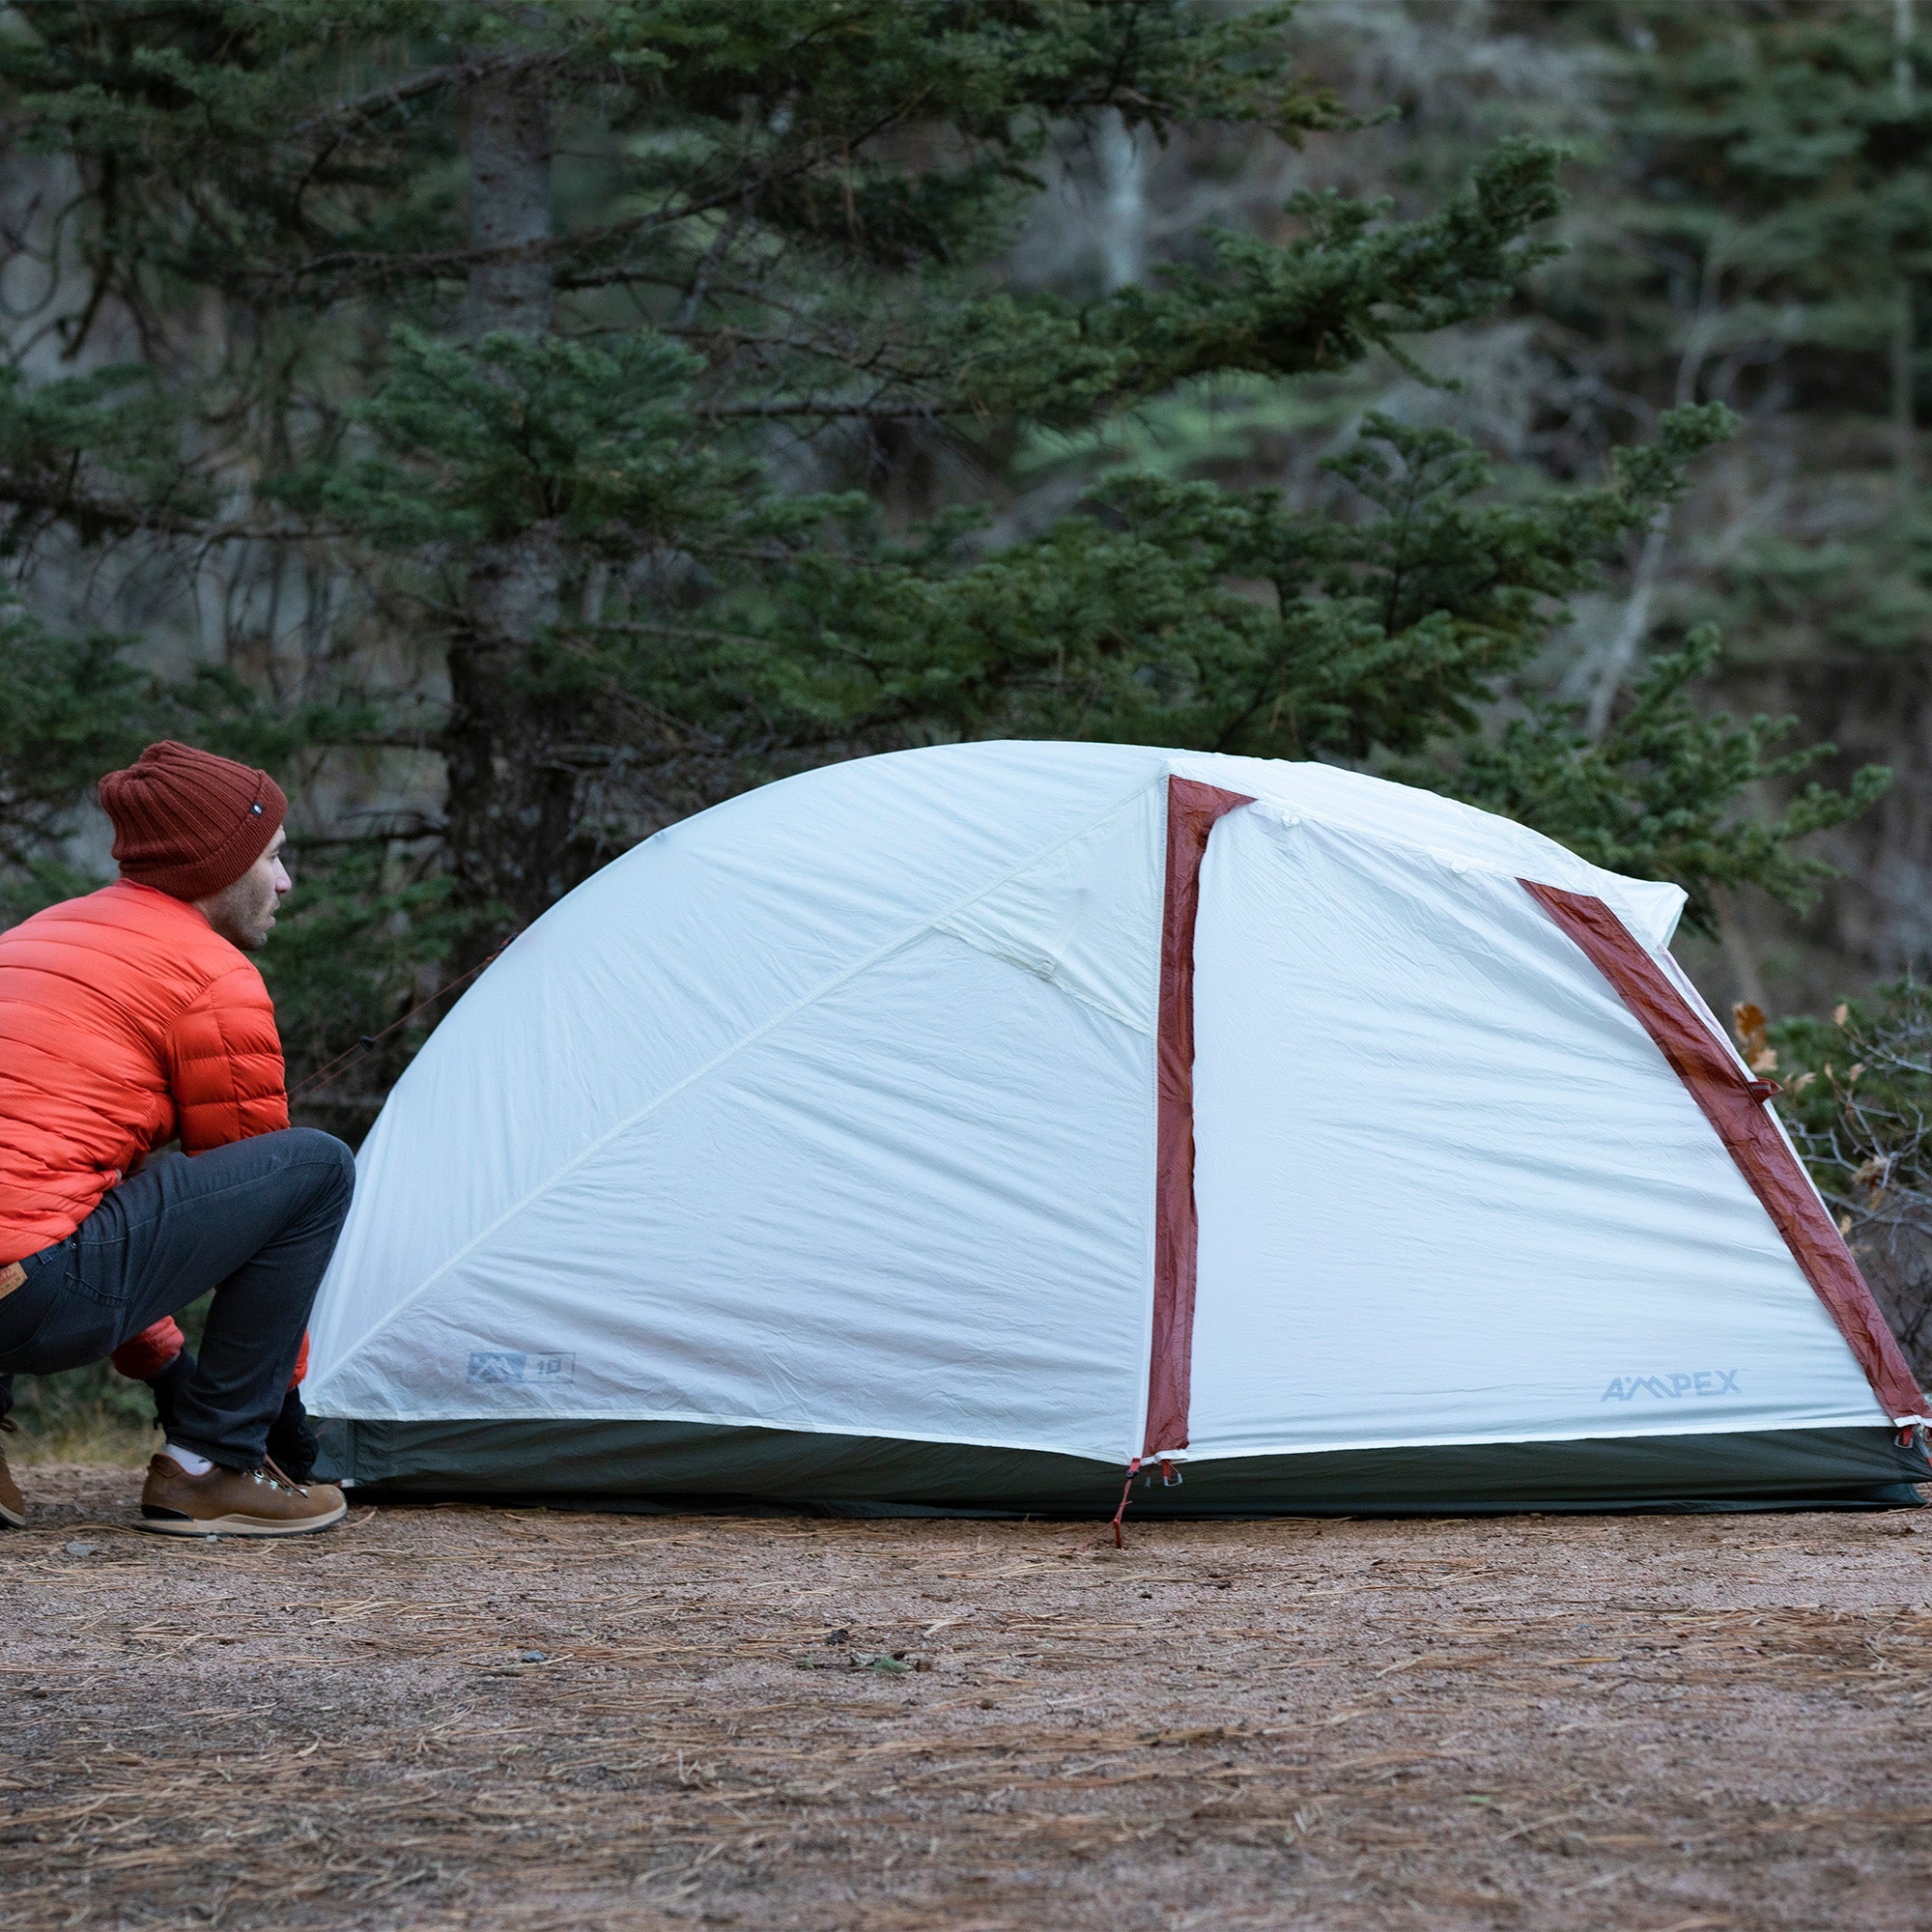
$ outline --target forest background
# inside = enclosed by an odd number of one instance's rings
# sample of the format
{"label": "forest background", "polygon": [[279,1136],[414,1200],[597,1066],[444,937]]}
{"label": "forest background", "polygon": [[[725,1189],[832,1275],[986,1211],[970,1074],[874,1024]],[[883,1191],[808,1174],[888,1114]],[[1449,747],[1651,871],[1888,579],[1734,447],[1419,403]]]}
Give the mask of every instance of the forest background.
{"label": "forest background", "polygon": [[0,535],[11,597],[0,640],[0,923],[112,873],[91,780],[157,735],[185,736],[273,766],[291,792],[296,908],[265,955],[304,1118],[356,1139],[462,980],[572,884],[652,831],[749,785],[832,758],[967,736],[1110,737],[1344,761],[1507,810],[1621,870],[1680,879],[1692,900],[1679,953],[1720,1012],[1740,1003],[1751,1058],[1787,1080],[1786,1113],[1921,1363],[1932,1345],[1925,1111],[1932,1024],[1912,976],[1932,947],[1932,508],[1920,419],[1932,397],[1932,50],[1911,0],[563,0],[563,4],[30,4],[0,17]]}

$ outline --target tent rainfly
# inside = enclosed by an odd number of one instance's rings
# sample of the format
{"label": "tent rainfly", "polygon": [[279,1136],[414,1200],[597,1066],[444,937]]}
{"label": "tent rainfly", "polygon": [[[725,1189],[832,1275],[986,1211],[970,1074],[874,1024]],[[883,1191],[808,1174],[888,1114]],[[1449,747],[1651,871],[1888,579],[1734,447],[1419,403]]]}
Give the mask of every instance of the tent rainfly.
{"label": "tent rainfly", "polygon": [[1905,1501],[1927,1476],[1924,1398],[1754,1078],[1667,951],[1682,892],[1604,872],[1526,828],[1433,795],[1323,766],[1093,744],[977,743],[866,758],[776,782],[662,832],[589,879],[513,942],[454,1009],[399,1083],[359,1154],[356,1200],[318,1302],[309,1400],[346,1479],[404,1491],[762,1497],[837,1505],[1112,1513],[1129,1469],[1134,1514],[1412,1512]]}

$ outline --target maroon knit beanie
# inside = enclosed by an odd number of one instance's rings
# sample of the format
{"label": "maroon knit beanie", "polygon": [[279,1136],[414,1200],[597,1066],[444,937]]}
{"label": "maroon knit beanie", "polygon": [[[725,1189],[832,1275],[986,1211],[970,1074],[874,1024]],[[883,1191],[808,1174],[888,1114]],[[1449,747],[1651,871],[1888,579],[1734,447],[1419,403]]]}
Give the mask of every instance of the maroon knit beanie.
{"label": "maroon knit beanie", "polygon": [[287,804],[283,791],[267,773],[171,740],[149,745],[133,766],[107,774],[99,781],[99,797],[117,832],[112,853],[124,877],[189,901],[213,896],[240,878],[258,860],[284,821]]}

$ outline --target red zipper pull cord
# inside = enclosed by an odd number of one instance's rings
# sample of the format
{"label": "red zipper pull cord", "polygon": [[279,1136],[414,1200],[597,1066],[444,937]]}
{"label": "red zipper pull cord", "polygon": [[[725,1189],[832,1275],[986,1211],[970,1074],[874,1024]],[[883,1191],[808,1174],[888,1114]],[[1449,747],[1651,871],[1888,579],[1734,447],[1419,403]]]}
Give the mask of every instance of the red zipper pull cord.
{"label": "red zipper pull cord", "polygon": [[1140,1457],[1133,1457],[1128,1463],[1120,1504],[1112,1520],[1115,1548],[1123,1548],[1122,1520],[1128,1502],[1133,1479],[1141,1467]]}

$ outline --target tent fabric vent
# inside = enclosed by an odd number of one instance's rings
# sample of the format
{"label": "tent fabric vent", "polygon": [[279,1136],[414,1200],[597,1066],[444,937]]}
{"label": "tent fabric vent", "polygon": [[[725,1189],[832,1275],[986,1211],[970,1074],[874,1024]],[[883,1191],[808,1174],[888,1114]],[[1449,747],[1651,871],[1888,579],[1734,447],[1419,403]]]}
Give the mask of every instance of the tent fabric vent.
{"label": "tent fabric vent", "polygon": [[1194,1192],[1193,1065],[1194,1061],[1194,952],[1202,865],[1212,827],[1227,812],[1254,802],[1249,796],[1176,776],[1169,778],[1157,1047],[1157,1157],[1154,1293],[1148,1406],[1142,1460],[1183,1449],[1188,1445],[1192,1346],[1197,1276],[1198,1227]]}

